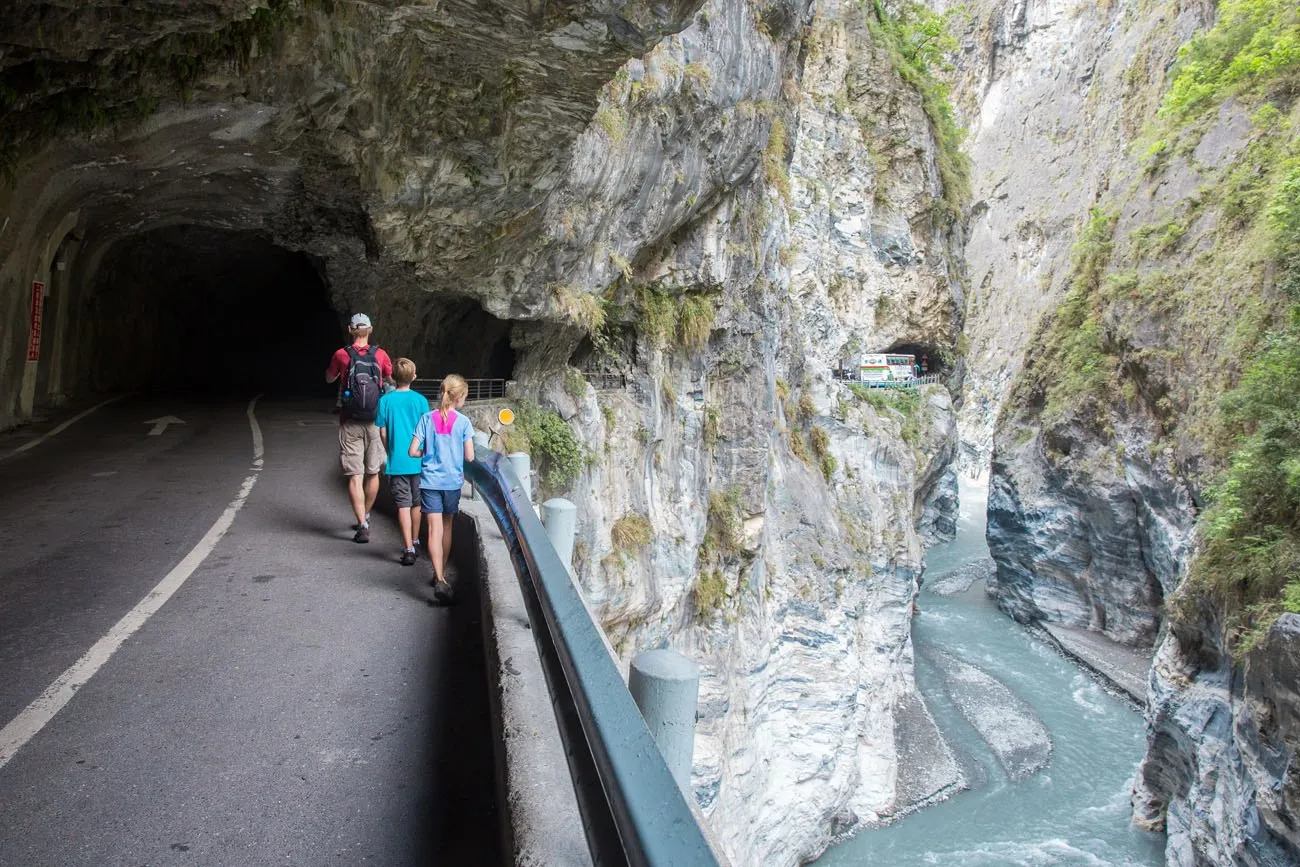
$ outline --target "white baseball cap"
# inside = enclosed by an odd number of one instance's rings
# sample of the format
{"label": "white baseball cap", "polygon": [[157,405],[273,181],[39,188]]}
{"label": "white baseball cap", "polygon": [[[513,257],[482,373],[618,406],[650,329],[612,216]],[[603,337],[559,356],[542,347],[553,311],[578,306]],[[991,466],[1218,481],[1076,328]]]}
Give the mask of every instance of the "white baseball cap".
{"label": "white baseball cap", "polygon": [[372,327],[371,321],[367,315],[359,313],[352,315],[350,323],[350,327]]}

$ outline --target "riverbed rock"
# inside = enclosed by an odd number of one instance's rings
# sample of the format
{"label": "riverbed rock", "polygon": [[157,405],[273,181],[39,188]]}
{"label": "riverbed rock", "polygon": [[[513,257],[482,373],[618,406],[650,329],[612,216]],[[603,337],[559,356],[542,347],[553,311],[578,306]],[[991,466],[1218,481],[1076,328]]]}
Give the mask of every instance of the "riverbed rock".
{"label": "riverbed rock", "polygon": [[982,558],[958,567],[949,571],[936,574],[932,576],[927,572],[922,585],[925,593],[943,596],[952,596],[967,592],[978,582],[991,580],[996,569],[995,562],[990,558]]}
{"label": "riverbed rock", "polygon": [[944,688],[953,703],[991,749],[1010,779],[1018,780],[1045,768],[1050,761],[1052,747],[1050,734],[1030,705],[1016,695],[1002,682],[980,669],[942,650],[932,649],[925,653],[943,678]]}

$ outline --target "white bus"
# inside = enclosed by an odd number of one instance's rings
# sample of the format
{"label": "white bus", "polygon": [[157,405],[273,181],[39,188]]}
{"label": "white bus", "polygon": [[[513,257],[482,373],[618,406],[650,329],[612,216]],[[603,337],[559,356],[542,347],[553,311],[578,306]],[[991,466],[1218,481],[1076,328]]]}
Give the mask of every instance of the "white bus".
{"label": "white bus", "polygon": [[858,380],[869,385],[881,385],[893,382],[903,382],[915,379],[915,355],[888,353],[865,355],[858,368]]}

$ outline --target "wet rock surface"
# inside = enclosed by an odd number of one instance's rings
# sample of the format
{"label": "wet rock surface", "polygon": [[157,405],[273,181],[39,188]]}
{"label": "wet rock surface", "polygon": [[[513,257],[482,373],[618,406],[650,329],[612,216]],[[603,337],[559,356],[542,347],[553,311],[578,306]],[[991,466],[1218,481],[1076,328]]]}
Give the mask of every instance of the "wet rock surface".
{"label": "wet rock surface", "polygon": [[1295,757],[1300,746],[1300,615],[1283,614],[1262,644],[1238,667],[1195,632],[1174,630],[1161,646],[1154,663],[1148,712],[1149,746],[1134,791],[1135,820],[1152,826],[1165,822],[1169,836],[1168,864],[1183,867],[1208,863],[1277,867],[1300,863],[1300,773]]}
{"label": "wet rock surface", "polygon": [[1011,780],[1021,779],[1047,766],[1052,752],[1050,735],[1031,707],[1011,691],[1006,685],[977,667],[937,648],[926,650],[926,657],[942,675],[945,690],[953,703],[988,745]]}
{"label": "wet rock surface", "polygon": [[1095,631],[1064,626],[1043,621],[1042,628],[1061,650],[1103,679],[1108,685],[1128,696],[1130,700],[1141,706],[1145,706],[1148,678],[1152,655],[1112,641]]}
{"label": "wet rock surface", "polygon": [[923,578],[923,586],[926,592],[942,596],[951,596],[963,593],[969,590],[979,581],[986,581],[992,577],[995,569],[995,562],[990,558],[967,563],[949,571]]}

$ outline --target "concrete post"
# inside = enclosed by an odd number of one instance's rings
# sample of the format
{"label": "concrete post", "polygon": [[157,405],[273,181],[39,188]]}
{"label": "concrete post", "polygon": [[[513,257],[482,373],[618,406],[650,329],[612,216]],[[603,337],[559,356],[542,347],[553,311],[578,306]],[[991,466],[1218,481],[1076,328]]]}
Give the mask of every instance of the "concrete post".
{"label": "concrete post", "polygon": [[515,452],[507,455],[507,459],[511,461],[511,465],[520,481],[527,499],[530,504],[532,499],[531,459],[529,454],[522,452]]}
{"label": "concrete post", "polygon": [[541,518],[551,542],[565,566],[572,572],[572,558],[576,533],[576,505],[568,500],[556,497],[543,502]]}
{"label": "concrete post", "polygon": [[629,688],[671,773],[684,793],[689,794],[699,683],[699,670],[695,663],[675,651],[660,649],[638,654],[632,661],[629,678]]}

